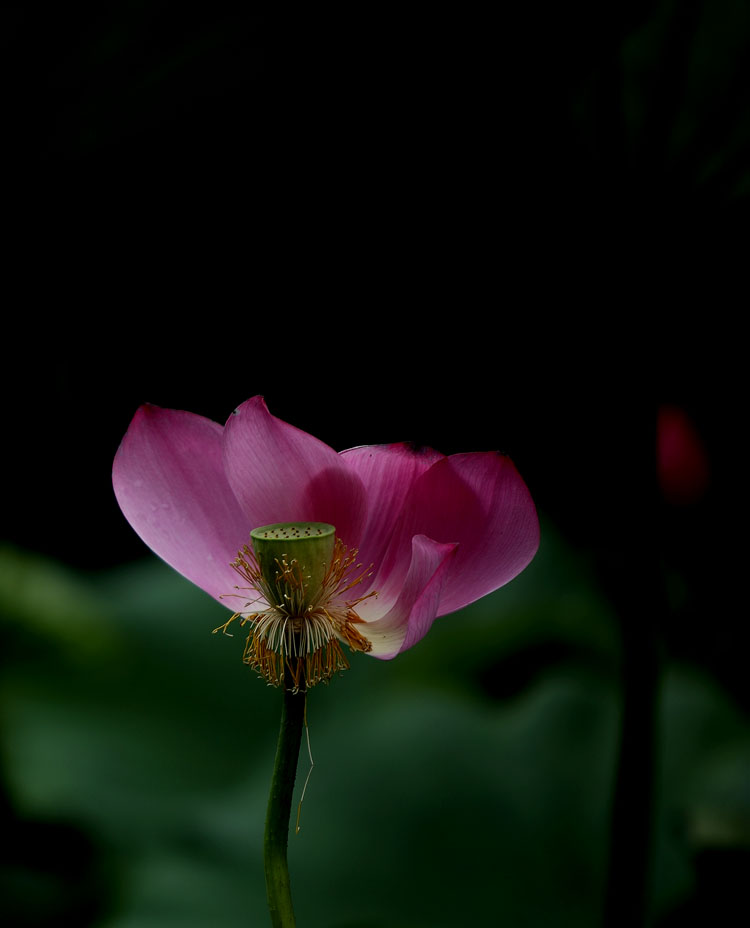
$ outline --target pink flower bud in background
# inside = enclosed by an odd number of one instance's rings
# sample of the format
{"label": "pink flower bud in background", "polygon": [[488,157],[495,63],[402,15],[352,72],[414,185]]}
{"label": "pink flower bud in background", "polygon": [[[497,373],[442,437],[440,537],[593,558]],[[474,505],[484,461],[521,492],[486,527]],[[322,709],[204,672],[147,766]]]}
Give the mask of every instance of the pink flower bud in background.
{"label": "pink flower bud in background", "polygon": [[693,423],[684,410],[676,406],[664,405],[659,409],[657,423],[657,469],[660,488],[664,498],[670,505],[681,506],[694,504],[704,496],[709,484],[709,460],[703,441]]}

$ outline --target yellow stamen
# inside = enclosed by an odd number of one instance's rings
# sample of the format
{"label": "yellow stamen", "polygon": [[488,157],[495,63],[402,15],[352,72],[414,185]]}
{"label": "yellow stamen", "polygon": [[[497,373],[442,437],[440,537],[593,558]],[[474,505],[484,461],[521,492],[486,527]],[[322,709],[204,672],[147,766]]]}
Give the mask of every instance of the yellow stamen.
{"label": "yellow stamen", "polygon": [[[369,652],[373,645],[355,625],[364,623],[353,607],[377,593],[373,591],[353,600],[346,595],[371,576],[371,570],[356,562],[357,551],[349,551],[337,537],[328,563],[301,563],[294,555],[294,539],[311,535],[307,524],[305,534],[291,534],[285,525],[276,556],[264,561],[246,544],[231,565],[247,585],[236,586],[238,598],[247,593],[245,609],[235,612],[225,624],[213,631],[227,633],[228,626],[238,618],[250,627],[242,659],[271,685],[283,687],[294,692],[304,691],[320,682],[327,683],[335,674],[350,668],[340,643],[344,643],[353,651]],[[263,556],[268,558],[268,530],[256,530],[254,536],[263,531]],[[278,535],[278,527],[266,527]]]}

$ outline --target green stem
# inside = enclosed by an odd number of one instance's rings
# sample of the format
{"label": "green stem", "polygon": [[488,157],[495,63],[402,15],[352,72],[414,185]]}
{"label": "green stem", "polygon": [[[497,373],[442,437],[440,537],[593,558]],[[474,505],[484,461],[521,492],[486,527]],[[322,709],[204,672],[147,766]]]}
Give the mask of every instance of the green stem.
{"label": "green stem", "polygon": [[290,814],[305,712],[305,694],[283,690],[281,722],[266,817],[264,843],[264,862],[268,905],[273,928],[294,928],[295,924],[287,859],[287,850]]}

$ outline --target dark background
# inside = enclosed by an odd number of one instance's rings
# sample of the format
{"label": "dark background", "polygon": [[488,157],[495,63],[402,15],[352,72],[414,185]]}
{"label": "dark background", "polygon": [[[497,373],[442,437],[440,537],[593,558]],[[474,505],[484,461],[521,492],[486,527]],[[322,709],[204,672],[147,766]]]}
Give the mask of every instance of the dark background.
{"label": "dark background", "polygon": [[[622,617],[663,595],[656,648],[665,657],[701,666],[745,713],[750,705],[744,661],[749,636],[741,620],[744,374],[740,325],[748,202],[750,11],[745,3],[542,4],[479,16],[447,10],[280,15],[258,7],[242,13],[214,6],[178,14],[167,4],[116,3],[49,10],[32,4],[10,7],[2,41],[7,133],[5,407],[5,539],[89,576],[143,558],[145,549],[119,513],[110,486],[111,458],[137,406],[145,401],[225,420],[234,406],[259,392],[273,413],[339,448],[405,438],[449,452],[498,448],[512,455],[546,520],[570,548],[592,559],[596,587]],[[690,414],[706,446],[712,472],[709,490],[691,507],[668,507],[659,499],[655,479],[655,416],[662,403],[676,403]],[[512,698],[544,667],[567,659],[558,642],[526,651],[480,682],[498,699]],[[710,861],[675,918],[701,917],[717,897]],[[732,894],[731,864],[720,891]]]}

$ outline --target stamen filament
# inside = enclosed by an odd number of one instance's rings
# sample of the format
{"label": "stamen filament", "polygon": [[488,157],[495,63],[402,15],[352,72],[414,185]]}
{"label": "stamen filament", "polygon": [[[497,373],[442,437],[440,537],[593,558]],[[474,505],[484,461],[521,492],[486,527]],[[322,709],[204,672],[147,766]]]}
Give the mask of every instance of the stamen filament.
{"label": "stamen filament", "polygon": [[[255,552],[247,544],[240,550],[232,566],[246,583],[234,589],[257,594],[246,601],[246,610],[237,611],[225,625],[215,629],[226,634],[230,624],[237,618],[250,626],[242,659],[270,684],[299,693],[320,682],[328,682],[333,676],[349,667],[341,646],[342,641],[353,651],[370,651],[373,645],[355,626],[363,621],[355,611],[357,605],[377,593],[373,590],[356,599],[346,598],[349,592],[372,576],[371,566],[366,568],[356,560],[357,551],[348,551],[339,538],[331,541],[333,553],[324,570],[322,564],[311,563],[310,568],[288,553],[295,543],[286,536],[277,544],[282,550],[263,566]],[[269,547],[268,535],[280,534],[278,529],[268,527],[253,533],[263,535],[266,553]]]}

